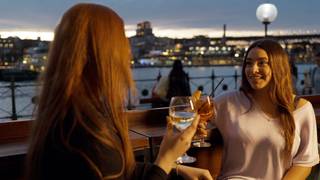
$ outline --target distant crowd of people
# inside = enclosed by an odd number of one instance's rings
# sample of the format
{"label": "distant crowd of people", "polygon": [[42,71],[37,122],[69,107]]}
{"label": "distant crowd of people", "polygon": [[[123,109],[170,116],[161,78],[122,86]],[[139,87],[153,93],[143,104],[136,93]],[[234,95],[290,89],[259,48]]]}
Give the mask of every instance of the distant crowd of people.
{"label": "distant crowd of people", "polygon": [[[26,179],[33,180],[82,179],[92,180],[115,179],[139,179],[162,180],[172,178],[213,180],[209,170],[175,164],[176,159],[189,149],[197,129],[205,129],[199,122],[199,115],[186,130],[174,133],[170,122],[164,136],[156,160],[152,163],[140,163],[135,160],[128,133],[128,123],[125,114],[125,105],[128,92],[135,87],[131,74],[130,61],[131,57],[129,42],[125,35],[123,19],[109,7],[95,4],[80,3],[72,7],[65,12],[56,28],[54,39],[51,45],[46,72],[41,79],[42,85],[36,111],[36,117],[27,157]],[[319,163],[319,157],[315,114],[311,103],[297,96],[294,91],[288,55],[278,42],[268,39],[261,39],[251,44],[245,55],[242,70],[241,88],[215,97],[216,118],[210,121],[221,133],[223,141],[222,167],[218,179],[222,180],[233,179],[293,180],[298,179],[307,179],[312,167]],[[159,81],[154,91],[166,107],[173,96],[191,96],[188,74],[183,69],[181,61],[175,61],[172,69],[168,76],[163,76]],[[313,72],[312,78],[315,89],[319,88],[320,71],[318,66]]]}
{"label": "distant crowd of people", "polygon": [[[315,67],[314,67],[310,70],[305,70],[303,73],[303,87],[299,93],[304,95],[309,94],[320,94],[320,52],[316,52],[314,56],[313,59],[316,65]],[[295,65],[293,63],[292,66],[292,75],[293,79],[297,79],[297,69]],[[298,85],[296,83],[298,82],[294,82],[294,86]]]}
{"label": "distant crowd of people", "polygon": [[318,52],[315,56],[315,61],[317,66],[313,68],[311,75],[312,85],[312,86],[314,89],[314,93],[316,94],[320,94],[320,52]]}

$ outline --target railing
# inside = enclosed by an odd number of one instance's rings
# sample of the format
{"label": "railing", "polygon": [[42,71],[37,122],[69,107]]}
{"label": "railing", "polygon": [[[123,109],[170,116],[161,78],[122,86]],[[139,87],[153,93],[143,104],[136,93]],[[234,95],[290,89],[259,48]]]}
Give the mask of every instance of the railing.
{"label": "railing", "polygon": [[[199,76],[189,77],[190,81],[190,85],[192,90],[199,89],[203,90],[205,93],[210,94],[212,90],[216,87],[217,83],[223,78],[224,80],[221,86],[217,89],[218,91],[214,93],[216,93],[220,91],[224,91],[229,90],[229,86],[233,86],[232,89],[237,89],[239,86],[239,81],[241,77],[241,75],[237,73],[235,69],[234,74],[226,75],[215,75],[215,73],[213,69],[210,76]],[[149,98],[151,97],[152,89],[157,82],[157,80],[161,77],[161,73],[160,72],[157,78],[149,79],[136,79],[135,82],[136,82],[139,95],[138,94],[139,98]],[[143,83],[147,83],[148,85],[143,84]]]}
{"label": "railing", "polygon": [[[38,88],[38,84],[36,82],[28,83],[17,83],[14,81],[9,82],[0,86],[0,120],[6,120],[10,119],[15,120],[19,118],[28,118],[32,117],[33,112],[34,108],[34,103],[36,95],[36,89]],[[241,80],[241,75],[235,70],[233,74],[227,75],[215,75],[215,71],[212,71],[210,76],[198,76],[190,77],[190,85],[192,91],[199,89],[203,90],[206,94],[211,94],[212,90],[216,87],[219,81],[223,78],[224,80],[214,93],[215,96],[223,92],[239,88]],[[138,93],[138,98],[141,104],[133,104],[133,100],[128,101],[128,109],[141,108],[147,108],[151,107],[152,97],[151,95],[153,86],[154,86],[159,78],[155,77],[156,78],[144,79],[135,79]],[[303,87],[304,79],[298,79],[299,85]],[[300,90],[300,94],[310,94],[308,91]],[[134,99],[131,95],[128,99]]]}
{"label": "railing", "polygon": [[38,86],[38,84],[34,82],[33,83],[29,83],[17,84],[13,79],[11,82],[4,85],[0,86],[0,119],[9,119],[16,120],[19,118],[31,117],[34,106],[33,101],[36,93],[36,89]]}
{"label": "railing", "polygon": [[[225,75],[216,75],[213,69],[210,76],[199,76],[189,77],[190,81],[191,91],[193,92],[197,89],[201,90],[207,94],[212,94],[214,96],[226,91],[239,89],[241,81],[241,73],[240,75],[236,69],[233,74]],[[150,106],[150,102],[158,100],[153,98],[152,97],[152,91],[155,85],[161,76],[160,71],[158,77],[153,79],[137,79],[135,80],[138,92],[138,97],[140,100],[140,104],[133,104],[134,100],[129,101],[128,105],[128,109],[132,109],[146,106],[148,109]],[[309,83],[305,83],[305,73],[298,73],[298,78],[296,81],[296,93],[300,95],[312,94],[312,87],[310,87]],[[222,79],[224,79],[223,81],[215,91],[213,91]],[[129,98],[133,99],[135,98],[129,95]],[[312,75],[308,74],[309,78]],[[146,82],[149,85],[145,85]]]}

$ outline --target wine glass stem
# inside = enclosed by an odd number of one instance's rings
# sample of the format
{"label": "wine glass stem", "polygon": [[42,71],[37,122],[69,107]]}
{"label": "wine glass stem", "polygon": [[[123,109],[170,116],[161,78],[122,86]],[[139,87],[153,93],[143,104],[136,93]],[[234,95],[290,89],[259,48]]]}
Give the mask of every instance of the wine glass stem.
{"label": "wine glass stem", "polygon": [[187,153],[185,153],[181,156],[185,157],[188,157]]}
{"label": "wine glass stem", "polygon": [[205,137],[201,137],[200,140],[201,145],[202,144],[205,143]]}

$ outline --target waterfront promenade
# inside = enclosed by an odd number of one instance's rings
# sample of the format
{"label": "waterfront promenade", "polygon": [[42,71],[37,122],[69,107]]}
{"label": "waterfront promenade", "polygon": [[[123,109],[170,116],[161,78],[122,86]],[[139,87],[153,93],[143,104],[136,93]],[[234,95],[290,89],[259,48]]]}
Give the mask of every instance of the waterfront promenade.
{"label": "waterfront promenade", "polygon": [[[35,81],[25,82],[0,82],[0,121],[5,121],[9,119],[31,118],[34,110],[34,104],[36,99],[37,91],[39,88],[39,84]],[[211,94],[212,89],[214,89],[222,78],[224,79],[220,86],[215,90],[214,95],[240,88],[241,76],[241,66],[209,66],[191,67],[187,66],[185,69],[190,78],[190,86],[192,92],[201,87],[206,94]],[[152,89],[156,83],[159,75],[163,76],[168,74],[171,68],[171,67],[151,67],[147,68],[133,68],[133,75],[135,80],[137,91],[136,96],[130,95],[131,99],[130,109],[136,108],[137,109],[145,109],[151,107],[150,100],[152,92]],[[304,72],[309,71],[316,65],[313,64],[298,64],[298,77],[296,87],[299,94],[303,94],[302,91],[305,85]],[[308,92],[304,93],[308,95]]]}

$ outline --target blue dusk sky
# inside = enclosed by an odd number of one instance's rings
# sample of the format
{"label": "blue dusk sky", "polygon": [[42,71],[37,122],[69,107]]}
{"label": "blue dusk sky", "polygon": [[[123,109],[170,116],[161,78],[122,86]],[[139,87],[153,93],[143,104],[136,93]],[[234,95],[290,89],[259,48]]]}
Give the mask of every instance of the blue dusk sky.
{"label": "blue dusk sky", "polygon": [[274,22],[269,26],[270,34],[276,35],[285,34],[293,34],[320,33],[320,0],[271,0],[267,1],[259,0],[92,0],[88,1],[72,0],[0,0],[0,33],[1,37],[12,36],[18,36],[22,38],[35,38],[39,36],[43,39],[51,40],[53,36],[53,31],[63,13],[70,7],[75,4],[82,2],[88,2],[100,4],[108,6],[115,10],[124,20],[127,36],[131,36],[135,34],[136,23],[147,20],[151,22],[154,32],[156,36],[181,37],[191,37],[195,35],[206,35],[212,37],[218,37],[222,36],[222,28],[223,24],[227,24],[227,36],[238,36],[263,35],[264,31],[263,26],[256,18],[256,10],[259,5],[266,2],[275,4],[278,10],[278,16]]}

